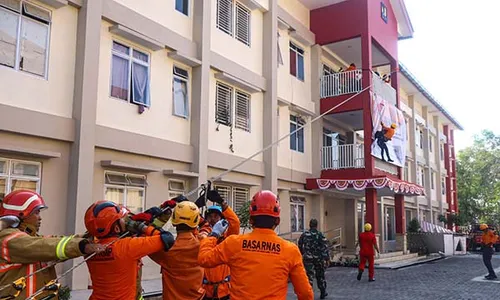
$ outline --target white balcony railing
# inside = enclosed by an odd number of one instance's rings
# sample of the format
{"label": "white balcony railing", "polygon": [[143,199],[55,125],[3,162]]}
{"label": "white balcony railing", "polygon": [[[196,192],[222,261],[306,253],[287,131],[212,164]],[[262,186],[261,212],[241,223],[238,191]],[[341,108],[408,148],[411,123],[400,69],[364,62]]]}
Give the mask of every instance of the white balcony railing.
{"label": "white balcony railing", "polygon": [[396,105],[396,101],[397,97],[396,95],[396,91],[390,84],[383,81],[377,74],[373,73],[372,72],[373,84],[373,91],[374,93],[379,95],[384,99],[390,103],[394,105]]}
{"label": "white balcony railing", "polygon": [[322,147],[321,156],[322,170],[335,170],[351,168],[364,168],[364,148],[363,144],[346,144],[348,145],[328,146]]}
{"label": "white balcony railing", "polygon": [[362,70],[354,70],[328,75],[326,75],[321,78],[320,87],[321,98],[333,97],[341,95],[346,94],[356,93],[362,90]]}

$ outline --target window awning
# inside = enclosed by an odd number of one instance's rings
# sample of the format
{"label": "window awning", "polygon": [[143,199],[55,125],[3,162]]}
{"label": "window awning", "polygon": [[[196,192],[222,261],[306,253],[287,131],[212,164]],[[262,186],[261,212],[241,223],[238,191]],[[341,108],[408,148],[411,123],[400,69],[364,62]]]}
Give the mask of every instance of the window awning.
{"label": "window awning", "polygon": [[367,188],[374,188],[378,190],[377,193],[381,196],[389,196],[397,194],[401,194],[407,196],[425,196],[425,188],[415,184],[402,180],[397,180],[387,177],[375,177],[373,178],[347,179],[333,179],[311,178],[307,178],[306,188],[310,190],[319,189],[319,190],[334,189],[341,191],[356,191],[360,192],[365,190]]}

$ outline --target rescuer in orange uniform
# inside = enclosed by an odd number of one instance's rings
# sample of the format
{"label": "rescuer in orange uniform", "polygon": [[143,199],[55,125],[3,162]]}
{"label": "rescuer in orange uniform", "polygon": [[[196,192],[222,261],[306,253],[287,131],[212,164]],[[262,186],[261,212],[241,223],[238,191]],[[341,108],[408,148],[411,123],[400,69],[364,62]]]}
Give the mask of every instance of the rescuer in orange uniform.
{"label": "rescuer in orange uniform", "polygon": [[394,136],[397,125],[393,123],[390,127],[386,127],[383,122],[381,122],[382,130],[375,133],[375,138],[377,139],[377,143],[381,150],[381,157],[384,162],[385,160],[384,155],[384,151],[387,155],[388,159],[389,162],[393,162],[393,161],[390,157],[388,148],[386,144],[388,141],[392,140],[393,135]]}
{"label": "rescuer in orange uniform", "polygon": [[375,234],[371,231],[373,226],[369,223],[365,223],[364,228],[365,232],[359,234],[358,242],[360,247],[360,252],[359,254],[360,258],[359,269],[357,277],[357,280],[361,280],[362,275],[364,271],[367,260],[369,264],[369,282],[375,281],[374,276],[374,255],[375,257],[374,248],[379,254],[379,249],[377,243]]}
{"label": "rescuer in orange uniform", "polygon": [[[211,190],[207,192],[207,199],[220,205],[209,206],[205,218],[210,225],[212,227],[223,218],[228,221],[229,225],[227,231],[219,238],[218,243],[221,243],[228,236],[235,234],[239,234],[240,230],[240,222],[238,217],[216,190]],[[228,265],[224,264],[211,268],[206,268],[203,280],[203,286],[206,291],[205,300],[213,300],[218,299],[225,300],[229,299],[230,270]]]}
{"label": "rescuer in orange uniform", "polygon": [[217,245],[217,240],[225,231],[229,225],[226,219],[216,223],[209,237],[201,241],[200,250],[198,258],[200,265],[206,268],[211,268],[223,264],[228,264],[231,275],[230,296],[231,300],[274,299],[286,299],[287,294],[288,278],[292,283],[299,300],[313,300],[313,292],[305,271],[300,251],[296,245],[277,236],[274,230],[280,223],[280,207],[276,195],[270,191],[261,191],[253,196],[250,207],[250,221],[254,231],[244,235],[230,235],[221,243]]}
{"label": "rescuer in orange uniform", "polygon": [[483,231],[482,240],[482,250],[483,262],[488,270],[488,274],[484,277],[489,280],[494,280],[498,278],[494,271],[491,261],[494,251],[493,245],[497,242],[498,236],[489,228],[487,224],[481,224],[479,229]]}
{"label": "rescuer in orange uniform", "polygon": [[[85,215],[85,225],[89,233],[98,239],[99,244],[106,245],[113,242],[105,251],[93,257],[86,262],[89,270],[93,286],[93,292],[89,300],[128,300],[143,299],[138,290],[138,282],[139,262],[142,257],[160,251],[168,251],[174,243],[174,238],[171,233],[158,229],[153,226],[147,226],[142,223],[131,220],[128,216],[128,210],[109,201],[98,201],[88,208]],[[145,237],[130,237],[118,238],[127,231],[134,234],[155,235]],[[158,231],[157,235],[153,234]]]}
{"label": "rescuer in orange uniform", "polygon": [[[0,223],[2,223],[2,231],[0,231],[0,286],[11,285],[14,281],[21,280],[17,290],[11,287],[0,290],[0,298],[3,299],[9,295],[16,299],[24,300],[56,278],[56,271],[54,266],[48,268],[46,262],[70,259],[103,250],[102,245],[92,244],[87,240],[73,236],[55,237],[45,237],[38,234],[41,223],[40,211],[47,208],[44,199],[37,193],[27,190],[17,190],[5,196],[1,203],[0,210]],[[49,296],[45,291],[40,297]],[[47,267],[43,272],[38,270]]]}

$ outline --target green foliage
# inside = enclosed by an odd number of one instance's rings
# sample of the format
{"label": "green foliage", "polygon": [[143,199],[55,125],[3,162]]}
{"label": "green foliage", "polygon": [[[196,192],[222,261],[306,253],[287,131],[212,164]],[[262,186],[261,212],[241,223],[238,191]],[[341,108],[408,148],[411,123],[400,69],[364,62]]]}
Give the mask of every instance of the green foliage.
{"label": "green foliage", "polygon": [[420,229],[421,227],[419,222],[418,219],[414,218],[409,223],[407,230],[410,233],[415,233],[420,232]]}
{"label": "green foliage", "polygon": [[465,215],[460,214],[450,213],[451,214],[444,215],[440,214],[438,217],[438,220],[446,224],[452,225],[454,224],[458,226],[462,226],[466,224],[467,224],[467,220],[464,219]]}
{"label": "green foliage", "polygon": [[67,300],[71,299],[71,292],[70,288],[66,286],[62,286],[59,290],[58,295],[60,300]]}
{"label": "green foliage", "polygon": [[495,135],[493,132],[485,130],[479,135],[475,137],[473,145],[459,152],[457,160],[457,185],[459,205],[459,212],[460,216],[458,220],[464,225],[475,223],[499,224],[500,220],[500,136]]}
{"label": "green foliage", "polygon": [[439,216],[438,214],[438,221],[440,222],[447,223],[448,221],[447,217],[444,215],[440,214]]}
{"label": "green foliage", "polygon": [[246,201],[244,205],[239,208],[236,213],[240,221],[240,227],[243,228],[243,232],[245,232],[246,229],[251,229],[250,220],[250,201]]}

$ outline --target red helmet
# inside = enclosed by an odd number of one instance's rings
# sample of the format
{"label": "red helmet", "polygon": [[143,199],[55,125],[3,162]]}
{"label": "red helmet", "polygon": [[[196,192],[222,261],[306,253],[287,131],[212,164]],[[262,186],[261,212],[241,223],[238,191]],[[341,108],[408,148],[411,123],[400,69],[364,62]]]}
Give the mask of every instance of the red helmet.
{"label": "red helmet", "polygon": [[5,196],[1,203],[0,210],[0,217],[7,216],[15,216],[21,218],[31,215],[34,211],[43,209],[47,207],[42,197],[38,194],[32,191],[28,190],[17,190],[12,192]]}
{"label": "red helmet", "polygon": [[98,201],[90,206],[87,210],[84,218],[86,227],[88,231],[92,236],[99,237],[103,237],[108,235],[111,230],[112,226],[119,220],[128,214],[128,210],[123,207],[118,205],[113,202],[109,201]]}
{"label": "red helmet", "polygon": [[279,202],[277,196],[273,192],[266,190],[260,191],[253,196],[250,206],[250,216],[259,216],[263,215],[267,216],[278,217],[280,216],[280,207]]}

